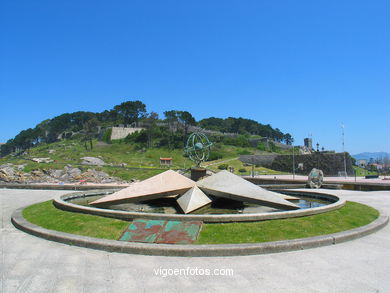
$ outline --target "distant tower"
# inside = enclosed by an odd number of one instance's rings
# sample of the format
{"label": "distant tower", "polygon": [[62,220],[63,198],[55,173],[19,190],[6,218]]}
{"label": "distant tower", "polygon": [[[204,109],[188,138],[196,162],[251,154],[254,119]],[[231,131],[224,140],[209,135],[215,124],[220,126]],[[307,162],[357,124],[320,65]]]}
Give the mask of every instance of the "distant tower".
{"label": "distant tower", "polygon": [[304,141],[304,146],[308,148],[310,150],[312,150],[312,138],[305,138]]}

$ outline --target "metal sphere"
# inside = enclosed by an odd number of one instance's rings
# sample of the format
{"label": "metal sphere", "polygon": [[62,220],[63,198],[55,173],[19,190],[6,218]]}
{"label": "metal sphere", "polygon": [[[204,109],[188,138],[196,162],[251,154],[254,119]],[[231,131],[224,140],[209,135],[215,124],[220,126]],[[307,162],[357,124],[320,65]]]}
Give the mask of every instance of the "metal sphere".
{"label": "metal sphere", "polygon": [[209,156],[212,144],[204,133],[196,132],[190,135],[187,141],[186,146],[184,151],[188,155],[191,160],[195,162],[198,167],[202,161],[203,162],[207,160]]}

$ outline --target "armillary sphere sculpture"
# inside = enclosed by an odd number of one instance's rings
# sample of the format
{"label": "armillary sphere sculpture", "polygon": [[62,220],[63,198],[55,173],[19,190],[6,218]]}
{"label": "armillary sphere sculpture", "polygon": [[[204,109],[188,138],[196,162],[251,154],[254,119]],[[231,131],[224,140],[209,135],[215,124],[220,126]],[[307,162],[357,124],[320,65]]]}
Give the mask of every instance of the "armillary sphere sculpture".
{"label": "armillary sphere sculpture", "polygon": [[197,167],[200,167],[200,164],[208,159],[210,152],[211,146],[213,145],[209,140],[205,134],[198,132],[193,132],[189,137],[187,141],[186,146],[184,150],[191,160],[195,162]]}

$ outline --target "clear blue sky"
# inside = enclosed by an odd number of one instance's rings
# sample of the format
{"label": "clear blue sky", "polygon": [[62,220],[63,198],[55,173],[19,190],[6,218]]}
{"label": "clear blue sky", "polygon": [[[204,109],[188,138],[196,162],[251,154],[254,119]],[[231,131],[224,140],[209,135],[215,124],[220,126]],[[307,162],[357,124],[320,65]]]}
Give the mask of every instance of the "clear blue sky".
{"label": "clear blue sky", "polygon": [[318,142],[327,149],[341,150],[341,123],[345,124],[345,149],[353,154],[365,151],[390,151],[390,1],[342,1],[299,1],[244,1],[182,0],[84,1],[0,0],[0,142],[5,142],[24,129],[31,127],[44,120],[66,112],[83,111],[100,112],[124,101],[138,99],[146,103],[148,111],[157,111],[162,118],[162,111],[176,109],[190,111],[197,120],[212,116],[250,118],[292,134],[299,145],[311,132],[314,144]]}

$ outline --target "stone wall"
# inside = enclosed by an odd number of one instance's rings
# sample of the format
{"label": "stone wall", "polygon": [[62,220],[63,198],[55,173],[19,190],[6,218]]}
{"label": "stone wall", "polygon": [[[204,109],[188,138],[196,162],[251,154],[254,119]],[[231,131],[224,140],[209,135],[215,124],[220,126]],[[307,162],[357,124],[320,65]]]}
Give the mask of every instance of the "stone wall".
{"label": "stone wall", "polygon": [[126,137],[130,134],[143,130],[145,128],[136,127],[132,128],[126,127],[112,127],[111,140],[113,140],[122,139]]}
{"label": "stone wall", "polygon": [[[338,176],[338,172],[344,172],[344,153],[322,153],[317,153],[302,155],[295,155],[295,168],[296,174],[308,175],[312,168],[317,168],[322,170],[325,176]],[[292,155],[243,155],[239,157],[243,163],[254,164],[275,170],[277,171],[288,172],[292,173],[293,160]],[[354,172],[352,166],[352,162],[348,153],[346,153],[346,162],[347,172],[349,176],[353,176]],[[298,169],[298,165],[303,165],[303,169]]]}

